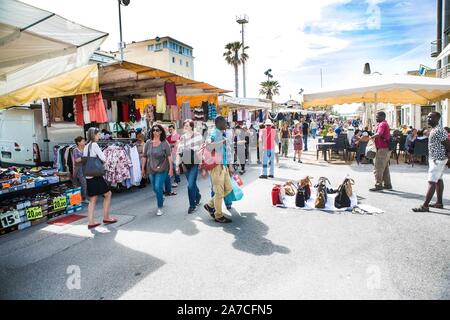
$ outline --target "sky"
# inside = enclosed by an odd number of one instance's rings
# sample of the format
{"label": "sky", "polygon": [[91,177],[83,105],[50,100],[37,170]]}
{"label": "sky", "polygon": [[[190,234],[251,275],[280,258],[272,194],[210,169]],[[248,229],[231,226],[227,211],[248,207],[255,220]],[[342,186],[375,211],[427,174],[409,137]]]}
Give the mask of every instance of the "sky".
{"label": "sky", "polygon": [[[236,15],[246,14],[250,17],[245,33],[245,44],[250,47],[247,52],[250,58],[247,67],[247,97],[258,97],[260,83],[266,79],[264,72],[270,68],[274,77],[281,85],[280,95],[273,98],[278,102],[285,102],[290,98],[300,100],[299,92],[301,88],[307,92],[349,84],[362,73],[365,62],[370,62],[372,70],[385,74],[403,74],[410,70],[417,70],[420,64],[435,68],[435,64],[430,57],[430,42],[436,39],[436,0],[279,0],[275,1],[261,0],[195,0],[191,1],[179,0],[161,1],[131,0],[131,5],[122,8],[123,37],[126,42],[169,36],[194,47],[195,80],[203,81],[225,89],[234,90],[234,69],[225,62],[223,56],[225,43],[241,40],[240,25],[236,23]],[[60,0],[21,0],[27,3],[56,13],[68,19],[92,28],[110,33],[101,50],[116,51],[119,43],[118,7],[116,0]],[[240,92],[242,95],[242,70],[240,76]],[[322,68],[322,85],[320,74]]]}

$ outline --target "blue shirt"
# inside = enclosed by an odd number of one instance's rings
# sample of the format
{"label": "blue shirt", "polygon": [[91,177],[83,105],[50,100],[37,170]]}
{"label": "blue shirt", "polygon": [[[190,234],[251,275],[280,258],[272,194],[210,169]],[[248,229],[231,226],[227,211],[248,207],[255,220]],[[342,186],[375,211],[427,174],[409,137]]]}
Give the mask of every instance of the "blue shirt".
{"label": "blue shirt", "polygon": [[[226,137],[224,137],[224,133],[218,129],[216,128],[211,132],[210,141],[216,143],[226,141]],[[216,152],[220,152],[222,153],[223,161],[223,165],[228,165],[227,156],[227,148],[225,144],[222,144],[222,148],[221,151],[218,149],[216,149]]]}
{"label": "blue shirt", "polygon": [[342,131],[343,130],[339,127],[335,129],[335,132],[338,136]]}

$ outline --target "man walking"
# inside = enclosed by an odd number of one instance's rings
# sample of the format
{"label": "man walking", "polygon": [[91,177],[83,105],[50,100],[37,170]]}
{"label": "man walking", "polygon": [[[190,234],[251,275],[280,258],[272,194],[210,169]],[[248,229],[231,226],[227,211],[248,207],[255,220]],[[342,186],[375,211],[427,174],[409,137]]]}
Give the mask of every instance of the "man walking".
{"label": "man walking", "polygon": [[390,190],[392,189],[389,167],[389,161],[391,153],[389,149],[390,141],[390,129],[388,124],[386,120],[386,115],[383,111],[376,113],[376,120],[378,124],[376,130],[376,134],[371,137],[370,139],[375,141],[375,143],[377,150],[375,158],[375,164],[374,171],[376,183],[374,188],[369,190],[375,192],[385,189]]}
{"label": "man walking", "polygon": [[317,123],[313,118],[310,124],[311,130],[311,131],[313,139],[316,139],[317,129],[318,131],[318,125]]}
{"label": "man walking", "polygon": [[[267,119],[265,123],[265,128],[260,130],[261,132],[259,137],[263,151],[263,171],[260,177],[262,179],[273,178],[274,176],[275,147],[278,142],[278,135],[276,129],[274,128],[271,120]],[[267,176],[267,170],[268,162],[270,162],[270,174],[271,175]]]}
{"label": "man walking", "polygon": [[303,137],[304,145],[304,151],[308,151],[308,146],[307,144],[309,132],[309,124],[303,117],[302,122]]}
{"label": "man walking", "polygon": [[[415,212],[429,212],[429,207],[443,209],[443,193],[444,189],[443,176],[449,156],[450,148],[450,141],[448,138],[447,132],[441,127],[439,125],[441,114],[437,112],[432,112],[427,117],[427,122],[432,128],[429,137],[429,158],[428,189],[424,203],[420,207],[412,209]],[[429,205],[436,191],[437,197],[437,203]]]}
{"label": "man walking", "polygon": [[215,120],[215,127],[208,140],[208,150],[215,154],[216,165],[210,172],[211,180],[213,188],[214,196],[204,207],[214,219],[217,223],[229,223],[233,221],[223,215],[222,206],[225,196],[229,194],[232,190],[230,175],[233,174],[233,169],[229,162],[229,154],[227,154],[227,145],[232,143],[227,141],[225,134],[227,127],[227,123],[224,117],[218,116]]}

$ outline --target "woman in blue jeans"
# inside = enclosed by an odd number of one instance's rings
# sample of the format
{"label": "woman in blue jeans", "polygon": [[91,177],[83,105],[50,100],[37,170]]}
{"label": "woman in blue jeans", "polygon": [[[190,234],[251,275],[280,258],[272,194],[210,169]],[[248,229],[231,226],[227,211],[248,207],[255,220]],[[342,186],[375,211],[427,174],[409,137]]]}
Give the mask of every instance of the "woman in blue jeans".
{"label": "woman in blue jeans", "polygon": [[142,173],[144,178],[148,174],[157,198],[157,215],[160,216],[164,214],[162,210],[164,201],[164,196],[163,189],[167,176],[173,177],[173,166],[170,146],[166,140],[166,136],[164,128],[158,124],[152,126],[150,134],[150,138],[146,143],[144,147],[144,151],[142,163]]}
{"label": "woman in blue jeans", "polygon": [[189,119],[188,119],[183,122],[184,133],[181,137],[178,145],[176,163],[177,173],[180,174],[180,166],[182,167],[188,182],[188,191],[189,205],[188,214],[192,214],[200,202],[201,197],[199,189],[197,185],[197,176],[198,178],[200,160],[197,154],[200,149],[203,142],[202,135],[194,131],[194,121]]}

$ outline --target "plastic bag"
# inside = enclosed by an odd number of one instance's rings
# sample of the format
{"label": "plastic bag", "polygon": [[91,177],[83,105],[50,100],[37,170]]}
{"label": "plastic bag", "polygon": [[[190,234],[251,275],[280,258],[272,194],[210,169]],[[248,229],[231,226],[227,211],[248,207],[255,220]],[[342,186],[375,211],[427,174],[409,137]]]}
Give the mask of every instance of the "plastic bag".
{"label": "plastic bag", "polygon": [[229,194],[225,196],[225,201],[236,202],[234,201],[239,201],[243,198],[243,194],[244,195],[242,190],[234,179],[230,177],[231,182],[232,186],[232,190]]}

